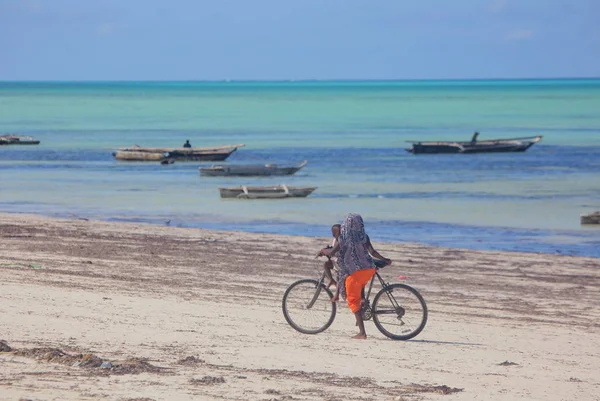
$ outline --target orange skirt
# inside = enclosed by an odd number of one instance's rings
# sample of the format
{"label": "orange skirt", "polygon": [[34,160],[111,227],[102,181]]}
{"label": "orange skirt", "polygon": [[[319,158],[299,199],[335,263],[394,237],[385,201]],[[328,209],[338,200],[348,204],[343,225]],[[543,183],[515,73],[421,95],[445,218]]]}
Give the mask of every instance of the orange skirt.
{"label": "orange skirt", "polygon": [[359,311],[361,307],[361,302],[362,298],[361,294],[362,290],[368,283],[376,272],[375,268],[367,269],[359,270],[346,277],[345,283],[346,289],[346,298],[349,306],[353,313],[355,313]]}

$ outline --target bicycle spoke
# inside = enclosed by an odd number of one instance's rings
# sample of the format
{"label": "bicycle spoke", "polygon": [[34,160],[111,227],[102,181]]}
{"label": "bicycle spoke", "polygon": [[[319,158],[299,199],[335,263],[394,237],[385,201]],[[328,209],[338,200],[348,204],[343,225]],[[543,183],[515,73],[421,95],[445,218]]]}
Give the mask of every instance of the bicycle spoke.
{"label": "bicycle spoke", "polygon": [[291,285],[285,293],[283,301],[283,309],[284,315],[289,324],[297,330],[307,334],[314,334],[323,331],[332,323],[335,316],[335,305],[330,300],[332,295],[330,291],[323,288],[317,285],[317,281],[311,280],[302,280]]}
{"label": "bicycle spoke", "polygon": [[404,340],[413,337],[419,333],[425,325],[427,318],[427,310],[423,299],[416,291],[410,287],[403,284],[395,284],[382,289],[378,294],[374,302],[374,321],[379,330],[388,337],[395,339],[400,339]]}

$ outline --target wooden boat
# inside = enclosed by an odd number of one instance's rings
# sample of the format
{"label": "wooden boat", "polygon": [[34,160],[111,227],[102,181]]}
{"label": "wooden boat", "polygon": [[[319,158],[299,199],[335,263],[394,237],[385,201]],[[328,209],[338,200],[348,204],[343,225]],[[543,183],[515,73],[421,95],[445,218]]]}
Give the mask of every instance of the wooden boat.
{"label": "wooden boat", "polygon": [[30,136],[8,135],[0,135],[0,145],[36,145],[40,143],[40,141]]}
{"label": "wooden boat", "polygon": [[202,176],[276,176],[293,175],[307,164],[307,161],[303,161],[302,163],[296,166],[288,167],[281,167],[275,164],[255,165],[213,165],[209,167],[199,167],[199,174]]}
{"label": "wooden boat", "polygon": [[155,161],[162,162],[169,159],[179,161],[222,161],[228,158],[236,149],[226,151],[204,152],[181,152],[177,151],[161,153],[142,152],[118,150],[112,153],[116,160],[131,161]]}
{"label": "wooden boat", "polygon": [[477,141],[478,134],[476,131],[471,141],[442,141],[436,142],[406,141],[412,143],[412,147],[405,150],[414,154],[429,154],[452,153],[487,153],[510,152],[523,152],[541,140],[542,136],[516,138],[502,139],[493,139],[481,141]]}
{"label": "wooden boat", "polygon": [[136,146],[128,148],[118,148],[113,154],[116,160],[135,161],[162,161],[170,159],[178,161],[222,161],[226,159],[240,147],[244,147],[243,143],[239,145],[232,145],[210,148],[145,148]]}
{"label": "wooden boat", "polygon": [[306,197],[312,193],[317,187],[289,187],[285,185],[279,185],[277,186],[245,186],[226,188],[219,188],[221,198],[231,198],[254,199],[275,199],[297,197]]}
{"label": "wooden boat", "polygon": [[600,212],[592,212],[594,213],[586,214],[582,214],[580,217],[582,226],[583,225],[585,225],[600,224]]}

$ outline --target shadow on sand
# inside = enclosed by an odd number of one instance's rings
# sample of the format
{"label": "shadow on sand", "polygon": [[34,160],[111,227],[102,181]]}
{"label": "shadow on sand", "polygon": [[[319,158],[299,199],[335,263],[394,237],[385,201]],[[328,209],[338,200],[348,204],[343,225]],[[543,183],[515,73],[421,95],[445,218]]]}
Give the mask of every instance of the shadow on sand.
{"label": "shadow on sand", "polygon": [[453,345],[457,345],[476,346],[485,346],[485,344],[474,343],[462,342],[444,341],[430,340],[407,340],[408,342],[415,343],[427,343],[436,344]]}

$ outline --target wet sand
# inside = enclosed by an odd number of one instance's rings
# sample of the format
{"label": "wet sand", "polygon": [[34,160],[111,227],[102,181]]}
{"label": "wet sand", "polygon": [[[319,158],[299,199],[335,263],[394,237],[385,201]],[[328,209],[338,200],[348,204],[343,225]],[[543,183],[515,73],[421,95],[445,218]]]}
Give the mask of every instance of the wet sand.
{"label": "wet sand", "polygon": [[286,323],[281,312],[281,298],[288,285],[297,279],[317,277],[320,264],[312,256],[330,239],[213,231],[138,224],[56,219],[30,215],[0,214],[0,341],[0,399],[65,400],[109,399],[114,400],[356,400],[600,400],[600,367],[600,259],[550,255],[451,249],[412,244],[375,243],[376,248],[395,262],[381,274],[392,282],[400,273],[425,296],[429,309],[429,323],[417,338],[404,342],[392,341],[380,334],[371,322],[367,322],[368,341],[350,340],[355,331],[352,315],[345,304],[340,303],[337,318],[329,330],[314,336],[297,333]]}

